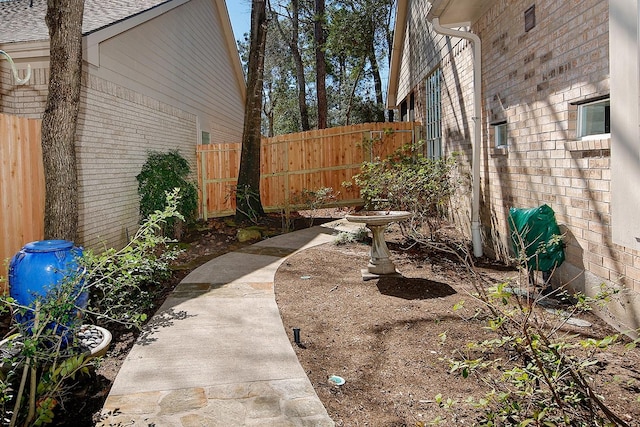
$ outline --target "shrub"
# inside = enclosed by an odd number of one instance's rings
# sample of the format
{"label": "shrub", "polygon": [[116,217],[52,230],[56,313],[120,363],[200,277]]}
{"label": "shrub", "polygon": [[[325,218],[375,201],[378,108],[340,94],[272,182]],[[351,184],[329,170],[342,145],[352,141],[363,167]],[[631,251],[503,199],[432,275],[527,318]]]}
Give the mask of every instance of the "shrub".
{"label": "shrub", "polygon": [[351,243],[361,242],[365,242],[368,237],[368,232],[365,227],[361,227],[356,230],[357,231],[351,232],[344,231],[337,234],[333,244],[338,245],[343,245]]}
{"label": "shrub", "polygon": [[[227,202],[234,201],[238,201],[238,199],[243,199],[245,203],[237,203],[236,212],[241,214],[239,216],[258,226],[262,214],[259,210],[254,208],[254,207],[260,206],[260,194],[247,185],[243,186],[229,186],[225,201]],[[242,209],[243,205],[247,207],[246,211]]]}
{"label": "shrub", "polygon": [[[525,258],[519,260],[518,277],[511,281],[497,284],[488,282],[486,276],[473,265],[473,257],[463,242],[447,244],[441,242],[424,241],[419,243],[442,250],[458,259],[467,270],[475,291],[468,296],[482,304],[469,310],[461,300],[452,309],[467,321],[484,321],[486,329],[496,334],[486,340],[469,342],[465,348],[455,349],[453,356],[442,360],[449,363],[450,373],[457,373],[462,381],[473,379],[487,386],[487,392],[480,396],[471,396],[460,404],[470,405],[478,410],[477,425],[485,427],[506,426],[556,426],[560,427],[627,426],[629,425],[611,410],[597,388],[600,361],[604,359],[603,353],[608,347],[624,345],[624,340],[618,333],[598,339],[573,334],[563,329],[570,318],[609,301],[616,291],[605,287],[595,299],[578,294],[570,295],[561,287],[548,293],[536,291],[535,287],[530,285],[529,270]],[[562,306],[564,310],[544,310],[549,306]],[[446,332],[442,332],[441,341],[446,341]],[[627,346],[632,348],[638,343],[634,341]]]}
{"label": "shrub", "polygon": [[293,204],[302,207],[310,212],[309,221],[309,226],[313,226],[313,221],[317,214],[318,210],[336,201],[339,194],[334,192],[333,188],[329,187],[322,187],[316,190],[303,189],[301,193],[293,196]]}
{"label": "shrub", "polygon": [[165,153],[157,152],[149,152],[148,157],[140,173],[135,177],[138,181],[138,191],[140,198],[140,213],[142,220],[155,212],[164,210],[166,203],[166,193],[176,188],[180,188],[180,199],[177,210],[184,219],[168,218],[162,231],[170,234],[177,238],[180,236],[182,220],[189,226],[195,221],[198,207],[198,200],[197,187],[188,180],[191,170],[189,163],[176,149]]}
{"label": "shrub", "polygon": [[[15,332],[3,347],[0,374],[0,417],[2,425],[16,426],[21,425],[38,426],[52,422],[57,410],[80,374],[88,374],[90,367],[96,363],[95,359],[88,360],[85,355],[79,352],[75,342],[76,333],[83,320],[75,314],[80,311],[85,319],[90,318],[106,323],[114,322],[137,326],[146,319],[141,310],[151,304],[150,293],[143,290],[143,283],[148,290],[161,272],[168,272],[168,262],[175,256],[177,251],[167,250],[168,239],[160,236],[158,232],[170,218],[181,218],[177,210],[178,200],[177,191],[166,195],[166,209],[151,214],[143,223],[128,245],[120,250],[110,249],[98,254],[86,250],[78,261],[81,273],[66,277],[48,294],[35,300],[34,306],[27,307],[21,306],[9,296],[0,296],[0,312],[26,313],[31,311],[34,321],[27,323],[14,322],[12,326]],[[76,306],[77,295],[85,291],[89,293],[90,299],[88,309]]]}
{"label": "shrub", "polygon": [[364,163],[359,174],[354,177],[354,181],[360,188],[360,194],[365,203],[365,208],[376,210],[386,209],[391,210],[405,210],[413,213],[413,221],[418,226],[413,229],[420,230],[423,225],[427,226],[431,235],[438,228],[447,211],[448,200],[454,192],[457,185],[452,176],[452,171],[456,164],[454,158],[446,159],[429,159],[416,152],[415,147],[405,145],[397,150],[385,159]]}
{"label": "shrub", "polygon": [[146,319],[140,312],[150,308],[155,297],[156,285],[170,276],[171,272],[169,263],[177,256],[179,250],[170,245],[171,241],[158,232],[172,219],[183,220],[178,208],[180,204],[180,190],[176,189],[172,192],[165,195],[166,205],[164,210],[151,213],[141,225],[126,246],[118,250],[111,248],[97,254],[89,249],[85,251],[80,262],[87,272],[85,278],[90,295],[90,303],[87,313],[93,315],[98,322],[106,323],[113,322],[137,325]]}

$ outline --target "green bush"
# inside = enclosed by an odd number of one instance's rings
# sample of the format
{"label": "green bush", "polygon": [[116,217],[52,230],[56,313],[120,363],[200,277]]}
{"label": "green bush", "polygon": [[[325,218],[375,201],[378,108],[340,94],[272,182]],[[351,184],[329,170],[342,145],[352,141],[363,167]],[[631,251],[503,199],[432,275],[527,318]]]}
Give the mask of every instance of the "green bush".
{"label": "green bush", "polygon": [[150,309],[158,291],[162,291],[156,286],[171,276],[170,262],[181,252],[170,240],[159,233],[170,220],[182,220],[182,216],[177,210],[180,203],[180,191],[176,189],[165,194],[166,205],[163,210],[154,211],[143,222],[126,246],[118,250],[111,248],[99,253],[86,249],[80,261],[86,272],[85,277],[90,295],[90,302],[85,314],[94,317],[97,323],[107,326],[112,322],[138,325],[147,318],[139,312]]}
{"label": "green bush", "polygon": [[[176,188],[180,188],[180,198],[177,209],[183,218],[187,225],[191,225],[196,219],[198,204],[198,196],[196,186],[188,180],[191,170],[189,163],[176,149],[165,153],[157,152],[149,152],[148,157],[140,173],[135,177],[138,181],[138,191],[140,198],[140,213],[142,220],[155,212],[164,210],[166,203],[166,194]],[[164,232],[179,237],[181,222],[175,218],[167,219],[166,226],[162,227]]]}
{"label": "green bush", "polygon": [[[2,349],[0,368],[0,424],[11,426],[40,426],[52,422],[57,411],[64,408],[64,399],[74,395],[68,393],[78,380],[78,376],[89,374],[90,368],[97,363],[95,359],[89,359],[78,351],[76,334],[82,323],[92,321],[106,325],[114,323],[138,326],[147,318],[141,311],[150,306],[160,275],[169,271],[168,263],[178,253],[168,247],[169,240],[157,233],[168,220],[180,216],[176,209],[179,199],[177,190],[165,195],[166,209],[151,214],[143,223],[128,244],[120,250],[110,249],[98,254],[88,250],[77,260],[82,273],[67,276],[45,296],[37,298],[33,306],[24,307],[8,295],[0,295],[0,312],[33,313],[34,322],[27,323],[12,322],[12,334]],[[77,295],[86,291],[90,295],[88,308],[76,307]],[[76,316],[77,311],[84,316]]]}
{"label": "green bush", "polygon": [[457,184],[453,177],[452,171],[456,164],[454,158],[444,159],[429,159],[418,153],[410,145],[405,145],[397,150],[385,159],[364,163],[359,174],[354,177],[354,181],[360,188],[360,194],[365,203],[365,208],[372,210],[404,210],[412,212],[414,224],[419,225],[413,229],[421,229],[425,224],[432,233],[438,228],[447,211],[448,201],[455,191]]}
{"label": "green bush", "polygon": [[[483,339],[469,341],[467,345],[452,349],[453,355],[440,359],[449,364],[450,374],[457,374],[459,381],[471,381],[484,386],[485,391],[461,401],[436,395],[436,401],[441,408],[454,413],[459,405],[477,412],[473,425],[484,427],[512,426],[567,427],[626,427],[630,426],[607,405],[617,396],[604,397],[601,393],[607,391],[605,376],[599,376],[608,357],[607,348],[619,347],[613,354],[634,350],[639,340],[630,341],[617,333],[603,337],[587,332],[578,333],[565,328],[572,318],[596,308],[602,310],[620,291],[603,285],[600,293],[592,298],[579,294],[569,294],[566,284],[545,293],[531,285],[526,256],[519,259],[517,276],[497,284],[475,266],[473,256],[463,241],[435,242],[426,240],[418,243],[440,251],[445,256],[454,258],[466,270],[473,289],[467,296],[472,301],[468,307],[462,299],[452,307],[463,321],[483,324],[483,329],[496,334]],[[441,346],[446,342],[447,330],[440,334]],[[440,416],[431,423],[436,424],[442,420]]]}

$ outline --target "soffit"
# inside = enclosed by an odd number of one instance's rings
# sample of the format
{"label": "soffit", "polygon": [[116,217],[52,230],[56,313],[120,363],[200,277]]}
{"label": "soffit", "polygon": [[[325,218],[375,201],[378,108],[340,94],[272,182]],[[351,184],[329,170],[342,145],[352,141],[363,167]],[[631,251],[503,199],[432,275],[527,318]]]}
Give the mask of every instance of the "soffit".
{"label": "soffit", "polygon": [[495,0],[429,0],[432,6],[428,14],[428,20],[438,17],[441,25],[450,26],[453,24],[468,23],[473,23],[483,15],[495,2]]}

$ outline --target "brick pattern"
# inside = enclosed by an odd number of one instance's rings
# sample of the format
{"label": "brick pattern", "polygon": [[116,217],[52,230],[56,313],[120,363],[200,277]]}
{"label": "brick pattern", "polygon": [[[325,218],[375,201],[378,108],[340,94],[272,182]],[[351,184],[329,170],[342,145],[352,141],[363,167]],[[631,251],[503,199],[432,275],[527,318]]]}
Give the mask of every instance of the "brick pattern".
{"label": "brick pattern", "polygon": [[[533,207],[545,203],[553,208],[567,240],[567,262],[580,269],[585,269],[603,279],[640,291],[640,252],[612,244],[610,206],[610,140],[576,140],[577,102],[609,94],[608,53],[608,2],[603,0],[568,1],[536,0],[536,27],[525,33],[524,13],[532,4],[527,0],[497,0],[490,10],[475,23],[472,29],[482,40],[483,84],[482,221],[486,238],[497,256],[504,257],[508,252],[508,207]],[[443,45],[441,40],[426,30],[424,36],[405,41],[405,51],[418,52],[430,50],[432,55],[411,54],[411,68],[402,66],[399,100],[414,90],[418,105],[415,117],[420,121],[425,77],[434,66],[433,59],[438,59],[443,72],[443,137],[446,154],[461,153],[462,169],[468,171],[471,153],[470,141],[473,133],[472,111],[471,51],[465,42],[433,50],[434,45]],[[509,145],[507,149],[494,149],[491,123],[507,121]],[[422,28],[416,25],[418,15],[425,21],[426,1],[412,1],[407,34],[414,34]],[[454,215],[463,222],[468,222],[468,197],[461,197]],[[468,195],[469,187],[462,186],[463,193]],[[415,70],[426,70],[423,75]]]}
{"label": "brick pattern", "polygon": [[[4,113],[31,118],[41,118],[41,112],[45,109],[47,97],[49,72],[48,68],[33,68],[30,80],[27,84],[18,86],[15,83],[14,77],[7,67],[6,69],[0,69],[0,111]],[[21,77],[25,75],[25,71],[19,71]]]}
{"label": "brick pattern", "polygon": [[104,241],[109,246],[121,246],[135,231],[139,221],[137,185],[136,177],[145,161],[150,150],[163,152],[176,149],[190,162],[194,174],[196,173],[195,152],[194,147],[197,140],[197,126],[195,116],[141,94],[85,73],[83,77],[83,87],[77,137],[77,150],[79,174],[80,232],[85,246],[95,246]]}
{"label": "brick pattern", "polygon": [[[137,228],[139,222],[137,184],[136,176],[146,160],[148,151],[166,151],[176,149],[191,163],[195,181],[196,168],[194,147],[197,142],[197,125],[196,116],[85,72],[82,79],[81,105],[76,138],[76,148],[79,184],[79,243],[87,247],[119,247],[124,245]],[[32,78],[28,85],[18,86],[3,83],[0,94],[0,112],[41,119],[46,103],[48,69],[33,69]]]}

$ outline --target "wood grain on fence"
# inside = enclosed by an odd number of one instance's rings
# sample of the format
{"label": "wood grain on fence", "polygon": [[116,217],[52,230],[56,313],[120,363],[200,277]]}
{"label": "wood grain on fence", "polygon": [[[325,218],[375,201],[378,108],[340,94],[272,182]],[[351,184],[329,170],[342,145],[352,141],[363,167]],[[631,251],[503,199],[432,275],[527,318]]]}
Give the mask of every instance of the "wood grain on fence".
{"label": "wood grain on fence", "polygon": [[0,114],[0,262],[0,276],[7,278],[7,262],[25,243],[43,239],[44,233],[44,175],[42,161],[41,138],[41,121],[39,120]]}
{"label": "wood grain on fence", "polygon": [[[354,175],[358,173],[363,162],[377,157],[384,158],[400,146],[413,142],[415,123],[399,122],[395,123],[375,123],[355,125],[276,136],[272,138],[263,138],[261,142],[261,200],[266,211],[305,208],[304,191],[316,191],[322,188],[332,188],[336,196],[335,205],[352,205],[361,203],[358,187],[342,185],[346,182],[351,182]],[[200,215],[204,218],[227,215],[235,211],[235,198],[233,194],[237,181],[240,158],[241,143],[199,145],[197,149],[199,187],[201,195]]]}

